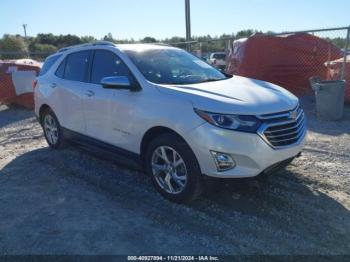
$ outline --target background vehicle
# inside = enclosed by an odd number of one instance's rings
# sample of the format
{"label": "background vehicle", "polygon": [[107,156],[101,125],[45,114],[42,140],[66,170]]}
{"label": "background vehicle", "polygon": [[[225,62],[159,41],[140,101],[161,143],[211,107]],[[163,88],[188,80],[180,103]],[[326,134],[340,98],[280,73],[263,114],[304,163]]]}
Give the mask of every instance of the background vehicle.
{"label": "background vehicle", "polygon": [[212,52],[208,60],[208,63],[221,70],[225,70],[226,66],[226,53],[224,52],[214,52],[213,54]]}
{"label": "background vehicle", "polygon": [[203,190],[203,175],[226,178],[249,177],[258,175],[298,155],[303,145],[306,129],[303,110],[299,106],[297,98],[287,91],[273,84],[237,76],[231,77],[220,72],[198,58],[180,49],[162,45],[117,45],[107,42],[98,42],[63,49],[46,59],[35,88],[35,112],[43,128],[46,139],[52,148],[61,148],[66,139],[101,151],[101,155],[130,159],[143,166],[152,179],[156,189],[166,198],[179,202],[189,201],[199,196]]}

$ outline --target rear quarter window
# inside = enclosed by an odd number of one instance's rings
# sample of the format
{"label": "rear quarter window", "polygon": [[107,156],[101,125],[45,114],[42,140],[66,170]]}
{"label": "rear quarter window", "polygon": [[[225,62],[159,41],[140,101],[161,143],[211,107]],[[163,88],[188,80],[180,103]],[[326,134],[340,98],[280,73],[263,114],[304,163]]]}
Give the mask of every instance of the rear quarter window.
{"label": "rear quarter window", "polygon": [[47,73],[49,70],[53,65],[61,56],[62,55],[55,55],[57,56],[53,56],[46,59],[40,71],[39,75],[41,76]]}
{"label": "rear quarter window", "polygon": [[64,78],[64,74],[66,59],[64,59],[60,64],[57,69],[55,73],[56,76],[60,78]]}

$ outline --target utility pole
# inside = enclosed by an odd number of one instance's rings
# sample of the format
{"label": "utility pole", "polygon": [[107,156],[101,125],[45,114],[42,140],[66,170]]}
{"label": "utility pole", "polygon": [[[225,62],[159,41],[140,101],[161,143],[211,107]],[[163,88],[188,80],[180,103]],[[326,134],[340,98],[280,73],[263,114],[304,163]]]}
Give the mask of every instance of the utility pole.
{"label": "utility pole", "polygon": [[[185,9],[186,27],[186,42],[192,41],[191,40],[191,30],[190,7],[190,0],[185,0]],[[187,50],[190,51],[190,47],[191,47],[190,43],[187,43]]]}
{"label": "utility pole", "polygon": [[24,36],[25,40],[26,50],[25,52],[27,57],[29,58],[29,51],[27,38],[27,34],[26,27],[27,29],[27,24],[22,24],[24,31]]}
{"label": "utility pole", "polygon": [[25,39],[27,42],[27,31],[26,30],[27,24],[23,24],[22,27],[23,25]]}

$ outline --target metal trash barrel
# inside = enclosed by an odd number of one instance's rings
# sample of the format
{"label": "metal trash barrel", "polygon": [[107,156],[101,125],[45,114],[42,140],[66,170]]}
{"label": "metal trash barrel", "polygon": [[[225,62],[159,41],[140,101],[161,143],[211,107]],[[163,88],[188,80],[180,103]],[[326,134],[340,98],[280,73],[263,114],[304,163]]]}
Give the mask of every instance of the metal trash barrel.
{"label": "metal trash barrel", "polygon": [[310,78],[311,86],[315,93],[316,101],[317,116],[321,119],[326,120],[337,120],[341,119],[343,115],[344,103],[344,99],[345,81],[341,80],[335,81],[336,80],[328,81],[323,81],[318,77]]}

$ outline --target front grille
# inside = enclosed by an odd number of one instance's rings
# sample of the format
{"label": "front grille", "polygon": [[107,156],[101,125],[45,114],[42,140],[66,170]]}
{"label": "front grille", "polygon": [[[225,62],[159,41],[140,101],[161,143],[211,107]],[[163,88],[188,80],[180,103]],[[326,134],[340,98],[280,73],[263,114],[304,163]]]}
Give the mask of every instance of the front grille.
{"label": "front grille", "polygon": [[288,146],[299,143],[305,135],[306,131],[306,122],[303,110],[299,106],[292,111],[273,114],[264,115],[258,116],[264,123],[258,132],[261,137],[271,146],[274,148],[280,148]]}

